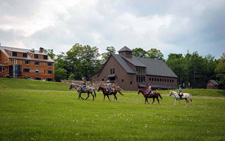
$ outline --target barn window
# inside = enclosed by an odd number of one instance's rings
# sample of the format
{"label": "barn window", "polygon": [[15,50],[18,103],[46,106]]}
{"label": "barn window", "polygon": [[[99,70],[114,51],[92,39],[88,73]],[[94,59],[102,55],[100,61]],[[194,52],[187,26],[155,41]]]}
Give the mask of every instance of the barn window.
{"label": "barn window", "polygon": [[137,75],[136,78],[136,82],[145,82],[145,76],[143,75]]}
{"label": "barn window", "polygon": [[0,66],[0,72],[2,72],[2,66]]}
{"label": "barn window", "polygon": [[101,80],[104,81],[104,79]]}
{"label": "barn window", "polygon": [[52,63],[48,63],[48,66],[52,66]]}
{"label": "barn window", "polygon": [[13,56],[17,56],[17,52],[13,52]]}
{"label": "barn window", "polygon": [[145,68],[141,67],[136,67],[136,71],[137,73],[141,73],[141,74],[145,73]]}
{"label": "barn window", "polygon": [[122,82],[124,82],[124,79],[122,79]]}
{"label": "barn window", "polygon": [[115,68],[111,68],[110,70],[110,74],[115,74]]}
{"label": "barn window", "polygon": [[132,85],[132,81],[130,81],[130,85]]}

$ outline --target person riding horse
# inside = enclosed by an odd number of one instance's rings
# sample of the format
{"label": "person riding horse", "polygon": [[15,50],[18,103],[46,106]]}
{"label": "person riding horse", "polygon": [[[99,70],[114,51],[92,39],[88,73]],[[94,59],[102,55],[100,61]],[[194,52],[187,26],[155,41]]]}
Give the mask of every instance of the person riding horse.
{"label": "person riding horse", "polygon": [[110,94],[111,90],[111,85],[109,80],[107,80],[108,85],[107,83],[108,94]]}
{"label": "person riding horse", "polygon": [[83,82],[82,83],[82,91],[84,91],[86,87],[86,78],[82,78]]}
{"label": "person riding horse", "polygon": [[179,89],[178,95],[180,96],[181,99],[182,97],[182,88],[180,84]]}
{"label": "person riding horse", "polygon": [[149,97],[151,94],[151,84],[149,82],[148,93]]}

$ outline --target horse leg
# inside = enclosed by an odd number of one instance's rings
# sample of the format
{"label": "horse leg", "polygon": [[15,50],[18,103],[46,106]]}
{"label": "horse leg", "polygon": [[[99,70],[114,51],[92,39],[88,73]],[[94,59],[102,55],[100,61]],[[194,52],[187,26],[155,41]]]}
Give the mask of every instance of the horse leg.
{"label": "horse leg", "polygon": [[179,101],[179,102],[181,106],[180,98]]}
{"label": "horse leg", "polygon": [[92,98],[93,96],[93,102],[94,100],[94,96],[92,92],[91,91]]}
{"label": "horse leg", "polygon": [[158,97],[156,98],[158,102],[159,105],[160,103]]}
{"label": "horse leg", "polygon": [[109,95],[107,95],[108,98],[111,103],[110,97],[109,99]]}
{"label": "horse leg", "polygon": [[105,94],[103,100],[104,102],[105,100]]}
{"label": "horse leg", "polygon": [[79,94],[79,99],[80,97],[83,101],[84,100],[81,96],[81,91]]}
{"label": "horse leg", "polygon": [[149,105],[151,103],[148,102],[148,98],[146,98],[146,99]]}
{"label": "horse leg", "polygon": [[175,101],[174,105],[176,105],[176,98]]}
{"label": "horse leg", "polygon": [[147,98],[145,98],[145,103],[146,105]]}
{"label": "horse leg", "polygon": [[187,103],[187,107],[189,105],[189,101],[186,97],[185,99]]}
{"label": "horse leg", "polygon": [[154,97],[153,100],[152,105],[154,103],[155,99]]}
{"label": "horse leg", "polygon": [[87,98],[85,99],[86,101],[89,97],[89,91],[87,94]]}
{"label": "horse leg", "polygon": [[117,102],[117,98],[115,94],[116,103]]}

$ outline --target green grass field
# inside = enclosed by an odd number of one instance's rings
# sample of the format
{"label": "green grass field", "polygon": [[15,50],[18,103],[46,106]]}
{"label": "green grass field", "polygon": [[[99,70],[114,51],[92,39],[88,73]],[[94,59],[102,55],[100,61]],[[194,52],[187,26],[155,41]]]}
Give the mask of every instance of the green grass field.
{"label": "green grass field", "polygon": [[[29,80],[15,79],[8,79],[0,78],[0,140],[225,140],[225,90],[188,89],[183,89],[184,92],[190,92],[193,96],[193,103],[186,107],[186,101],[181,101],[182,105],[180,107],[179,102],[174,107],[174,97],[168,97],[169,91],[158,91],[162,94],[163,100],[160,100],[161,104],[159,106],[156,101],[154,104],[144,104],[144,100],[143,95],[138,95],[137,92],[123,91],[125,96],[118,95],[118,102],[103,101],[103,94],[100,92],[97,93],[97,98],[93,102],[91,97],[87,100],[78,100],[78,93],[74,90],[69,90],[69,84]],[[86,94],[82,94],[82,97],[86,97]],[[152,103],[152,98],[148,100]],[[110,96],[111,100],[114,97]]]}

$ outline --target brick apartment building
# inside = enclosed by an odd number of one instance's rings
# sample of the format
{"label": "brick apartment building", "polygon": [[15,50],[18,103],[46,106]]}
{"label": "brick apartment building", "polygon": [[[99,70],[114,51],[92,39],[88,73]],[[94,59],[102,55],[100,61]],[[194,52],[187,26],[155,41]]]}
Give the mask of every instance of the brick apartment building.
{"label": "brick apartment building", "polygon": [[40,46],[40,50],[16,48],[12,47],[0,46],[0,77],[21,78],[28,78],[38,80],[42,80],[53,81],[54,79],[54,62],[45,52],[44,54],[44,49]]}

